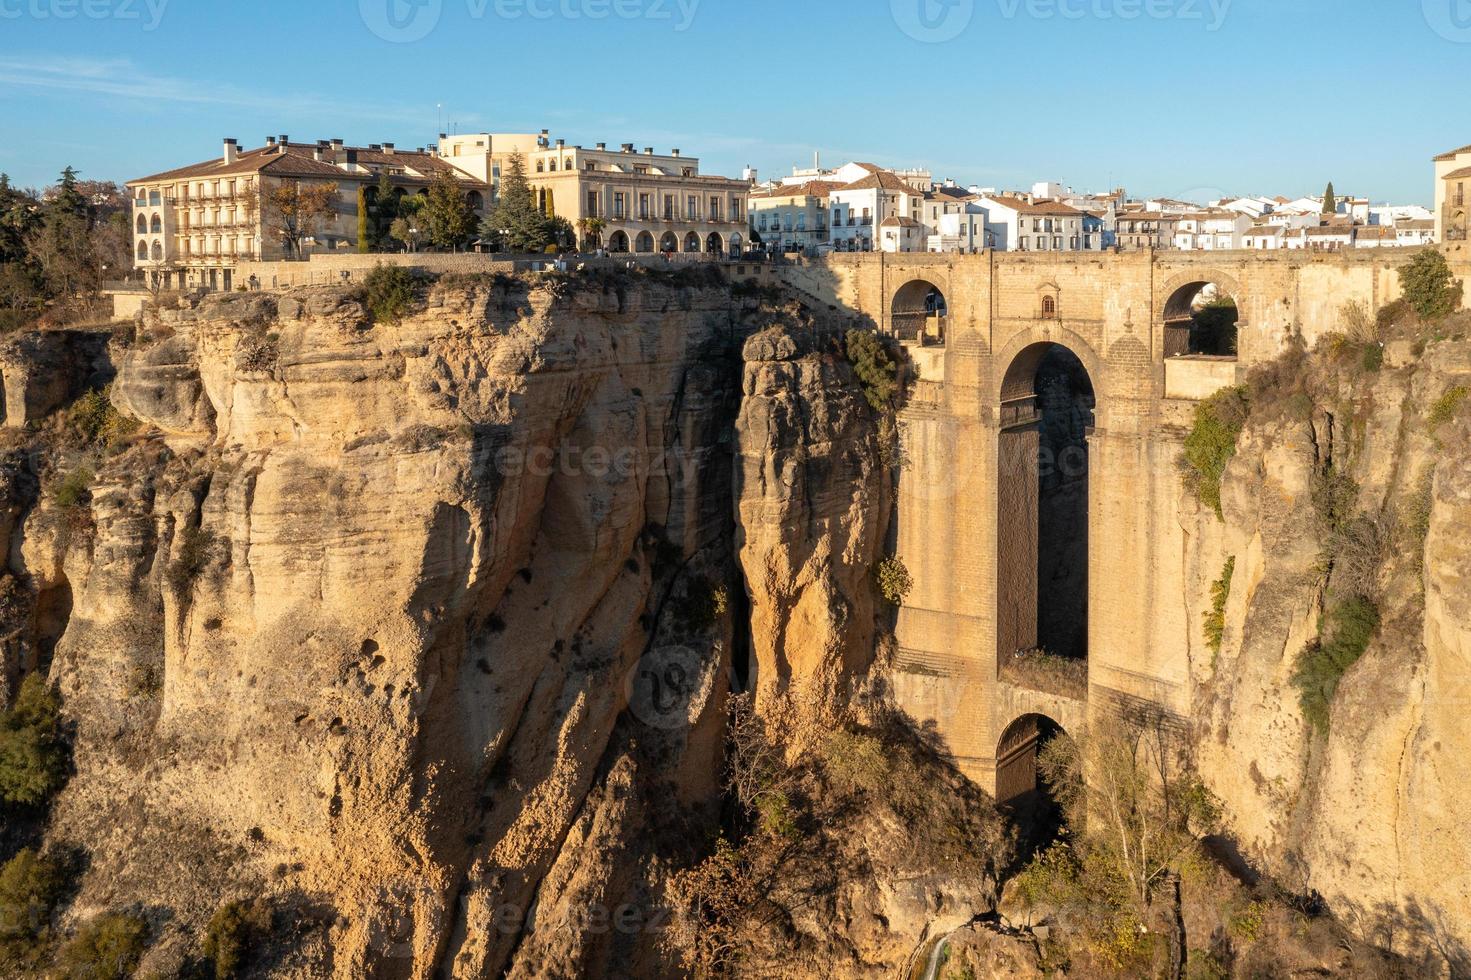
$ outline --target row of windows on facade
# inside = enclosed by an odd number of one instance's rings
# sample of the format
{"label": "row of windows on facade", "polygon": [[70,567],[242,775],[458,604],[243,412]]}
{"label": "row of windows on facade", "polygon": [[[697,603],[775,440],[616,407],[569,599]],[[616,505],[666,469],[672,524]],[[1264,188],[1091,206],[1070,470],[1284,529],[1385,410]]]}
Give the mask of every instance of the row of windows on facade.
{"label": "row of windows on facade", "polygon": [[[193,227],[230,227],[239,224],[250,224],[247,211],[231,208],[208,211],[195,212],[192,217],[190,212],[185,212],[179,216],[178,230],[185,233]],[[138,234],[158,234],[163,232],[165,226],[161,215],[155,214],[150,218],[140,213],[136,221],[135,227]]]}
{"label": "row of windows on facade", "polygon": [[[543,158],[536,161],[536,173],[558,172],[558,158]],[[651,171],[649,166],[644,164],[636,164],[633,168],[634,174],[648,175]],[[600,169],[598,163],[592,160],[586,160],[584,164],[584,171],[596,171]],[[562,171],[570,171],[574,169],[574,161],[569,157],[562,162]],[[695,177],[695,171],[693,167],[684,167],[681,172],[681,177]]]}
{"label": "row of windows on facade", "polygon": [[[701,220],[699,209],[700,200],[698,195],[688,195],[685,204],[685,213],[679,214],[676,195],[665,194],[662,198],[662,211],[658,214],[665,220]],[[625,192],[613,192],[611,216],[615,218],[624,218],[632,216],[629,207],[631,195]],[[653,207],[653,195],[641,192],[637,197],[637,217],[646,220],[656,217]],[[602,215],[602,193],[595,190],[588,190],[586,200],[586,208],[588,217],[598,217]],[[707,220],[720,221],[724,207],[722,198],[717,195],[709,197]],[[742,219],[743,203],[739,197],[730,197],[729,202],[730,220],[737,221]]]}
{"label": "row of windows on facade", "polygon": [[[254,177],[240,179],[220,179],[212,181],[187,182],[177,186],[177,201],[188,202],[192,197],[201,199],[232,197],[240,193],[250,193],[254,188]],[[162,189],[150,189],[146,190],[139,188],[135,202],[137,206],[158,206],[164,203],[164,194]]]}
{"label": "row of windows on facade", "polygon": [[[251,239],[226,239],[201,240],[197,245],[186,239],[180,243],[180,254],[186,258],[192,255],[209,256],[219,255],[248,256],[253,254]],[[136,255],[139,260],[147,260],[162,261],[165,255],[164,245],[156,240],[151,245],[145,241],[138,241]]]}

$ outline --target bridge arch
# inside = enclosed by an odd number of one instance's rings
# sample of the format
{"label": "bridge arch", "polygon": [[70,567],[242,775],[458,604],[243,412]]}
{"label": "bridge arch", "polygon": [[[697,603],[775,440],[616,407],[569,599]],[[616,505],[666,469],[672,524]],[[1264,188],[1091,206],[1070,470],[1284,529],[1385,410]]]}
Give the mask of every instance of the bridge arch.
{"label": "bridge arch", "polygon": [[1003,730],[997,742],[994,799],[999,804],[1021,804],[1039,788],[1038,758],[1049,740],[1064,732],[1062,725],[1047,715],[1033,712],[1020,715],[1011,721]]}
{"label": "bridge arch", "polygon": [[[1244,286],[1234,277],[1220,270],[1207,268],[1180,271],[1168,279],[1158,293],[1162,304],[1156,315],[1164,324],[1164,357],[1193,355],[1236,356],[1238,331],[1246,325],[1247,296]],[[1234,305],[1234,319],[1228,310]]]}
{"label": "bridge arch", "polygon": [[929,279],[915,277],[895,289],[890,305],[890,333],[902,340],[919,340],[923,342],[933,337],[940,343],[944,342],[949,311],[948,302],[942,287]]}
{"label": "bridge arch", "polygon": [[1091,471],[1089,441],[1096,422],[1098,358],[1088,345],[1073,336],[1071,344],[1052,337],[1067,331],[1028,331],[1030,342],[1004,353],[998,363],[1008,365],[997,390],[996,635],[998,665],[1015,655],[1038,651],[1075,660],[1088,659]]}

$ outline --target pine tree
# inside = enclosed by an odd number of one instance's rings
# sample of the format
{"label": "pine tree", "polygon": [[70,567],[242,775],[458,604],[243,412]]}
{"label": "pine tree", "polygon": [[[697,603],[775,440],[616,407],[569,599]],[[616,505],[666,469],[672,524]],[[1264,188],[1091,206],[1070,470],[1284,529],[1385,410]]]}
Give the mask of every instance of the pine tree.
{"label": "pine tree", "polygon": [[1337,201],[1335,196],[1333,183],[1330,181],[1327,186],[1324,197],[1322,210],[1322,214],[1327,215],[1332,215],[1337,213]]}
{"label": "pine tree", "polygon": [[84,218],[88,217],[88,204],[78,188],[78,171],[68,165],[63,171],[59,179],[57,186],[47,200],[47,208],[48,216],[72,215]]}
{"label": "pine tree", "polygon": [[547,217],[537,205],[534,194],[527,180],[524,161],[520,154],[512,154],[501,182],[499,197],[493,208],[481,226],[482,237],[491,240],[501,249],[520,252],[542,252],[552,239],[547,228]]}

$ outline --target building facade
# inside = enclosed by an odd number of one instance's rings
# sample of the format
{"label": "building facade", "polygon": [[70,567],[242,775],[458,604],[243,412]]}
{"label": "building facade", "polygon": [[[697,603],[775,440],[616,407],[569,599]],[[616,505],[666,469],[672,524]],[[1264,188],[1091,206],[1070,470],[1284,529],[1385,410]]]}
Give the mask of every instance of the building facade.
{"label": "building facade", "polygon": [[512,153],[522,156],[527,178],[545,212],[571,221],[585,247],[602,248],[618,253],[700,253],[737,257],[748,244],[748,201],[752,188],[751,181],[701,173],[698,158],[683,155],[679,148],[662,155],[647,146],[639,153],[631,142],[611,151],[604,142],[588,148],[551,139],[545,131],[536,137],[529,151],[514,137],[494,133],[461,138],[460,153],[441,140],[441,155],[456,166],[491,175],[496,181],[506,170]]}
{"label": "building facade", "polygon": [[128,182],[133,208],[135,266],[153,287],[227,289],[245,284],[234,281],[238,262],[297,258],[277,230],[271,203],[272,191],[285,184],[337,185],[328,213],[300,229],[300,256],[358,249],[360,192],[372,194],[383,174],[388,176],[397,193],[426,195],[433,180],[441,174],[454,175],[478,214],[484,214],[491,186],[423,149],[400,151],[391,143],[349,148],[340,139],[296,144],[283,135],[268,137],[262,147],[242,151],[235,139],[225,139],[220,157]]}
{"label": "building facade", "polygon": [[831,192],[843,184],[825,180],[811,180],[800,184],[779,184],[772,188],[751,194],[749,206],[751,240],[762,244],[764,248],[775,252],[806,251],[831,242],[829,222]]}
{"label": "building facade", "polygon": [[1468,202],[1471,198],[1471,145],[1438,156],[1434,159],[1435,171],[1435,235],[1438,243],[1467,242],[1471,226],[1468,216],[1471,212]]}

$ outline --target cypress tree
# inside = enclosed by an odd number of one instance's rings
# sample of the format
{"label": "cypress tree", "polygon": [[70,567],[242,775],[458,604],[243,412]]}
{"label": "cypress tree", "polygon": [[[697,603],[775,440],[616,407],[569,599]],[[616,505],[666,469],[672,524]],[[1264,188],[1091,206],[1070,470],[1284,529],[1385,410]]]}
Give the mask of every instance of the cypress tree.
{"label": "cypress tree", "polygon": [[1337,201],[1335,196],[1333,183],[1330,181],[1327,186],[1324,197],[1322,213],[1325,215],[1332,215],[1337,213]]}

